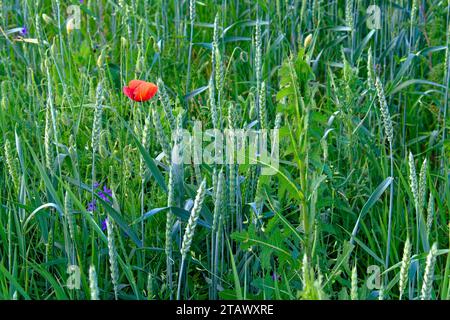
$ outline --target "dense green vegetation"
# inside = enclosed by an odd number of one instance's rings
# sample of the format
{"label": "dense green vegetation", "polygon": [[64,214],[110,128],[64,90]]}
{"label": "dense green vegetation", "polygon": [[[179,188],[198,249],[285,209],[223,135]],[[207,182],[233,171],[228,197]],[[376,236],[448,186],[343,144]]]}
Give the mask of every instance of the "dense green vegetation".
{"label": "dense green vegetation", "polygon": [[[448,0],[347,1],[301,0],[247,1],[51,0],[0,0],[0,299],[450,299],[449,213],[450,209],[450,144],[448,135],[450,8]],[[206,129],[272,130],[279,135],[278,162],[271,165],[274,175],[263,174],[268,162],[250,152],[243,163],[179,163],[175,160],[190,153],[189,141],[181,137],[182,128],[192,133],[198,120]],[[158,84],[158,94],[146,102],[133,102],[122,90],[134,78]],[[269,139],[270,159],[276,160],[276,142]]]}

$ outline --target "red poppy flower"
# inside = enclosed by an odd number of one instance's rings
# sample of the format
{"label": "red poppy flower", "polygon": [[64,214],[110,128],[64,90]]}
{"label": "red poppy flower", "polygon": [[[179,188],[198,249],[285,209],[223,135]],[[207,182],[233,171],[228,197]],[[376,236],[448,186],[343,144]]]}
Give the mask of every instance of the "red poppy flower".
{"label": "red poppy flower", "polygon": [[142,102],[150,100],[157,93],[158,89],[157,85],[153,83],[140,80],[131,80],[128,85],[123,88],[123,92],[131,99],[138,102]]}

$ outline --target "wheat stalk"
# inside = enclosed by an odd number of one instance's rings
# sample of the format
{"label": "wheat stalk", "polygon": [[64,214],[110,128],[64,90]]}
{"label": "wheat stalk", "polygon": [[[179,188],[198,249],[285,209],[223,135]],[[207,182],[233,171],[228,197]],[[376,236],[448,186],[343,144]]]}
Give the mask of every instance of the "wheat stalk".
{"label": "wheat stalk", "polygon": [[215,94],[215,88],[213,78],[211,77],[209,81],[208,90],[209,88],[209,98],[208,100],[211,112],[212,122],[214,130],[219,128],[219,114],[216,101]]}
{"label": "wheat stalk", "polygon": [[218,273],[219,243],[219,239],[221,232],[221,228],[223,217],[223,209],[225,194],[225,183],[223,171],[218,174],[217,182],[217,186],[215,192],[213,223],[211,231],[211,244],[212,252],[211,257],[212,261],[212,298],[215,299],[217,298],[217,285]]}
{"label": "wheat stalk", "polygon": [[[144,158],[141,154],[140,160],[140,164],[139,171],[141,179],[141,216],[143,216],[145,211],[144,204],[145,182],[148,171],[145,162]],[[150,146],[150,126],[151,122],[150,113],[146,116],[142,136],[142,145],[147,151]],[[141,222],[141,239],[143,246],[145,241],[145,222],[143,219]]]}
{"label": "wheat stalk", "polygon": [[152,273],[150,273],[148,274],[147,283],[147,299],[152,301],[154,294],[153,276]]}
{"label": "wheat stalk", "polygon": [[189,41],[188,60],[187,72],[186,85],[186,92],[189,92],[191,72],[191,68],[192,48],[192,43],[194,31],[194,25],[196,14],[196,1],[194,0],[190,0],[189,3],[189,8],[190,28],[190,37]]}
{"label": "wheat stalk", "polygon": [[[237,196],[238,176],[238,167],[235,163],[237,154],[236,153],[237,146],[236,141],[236,137],[234,131],[238,119],[236,107],[234,103],[230,102],[228,105],[228,117],[229,141],[231,145],[230,150],[228,150],[228,154],[230,158],[229,167],[228,189],[230,214],[232,217],[236,215],[237,211],[237,202],[238,194]],[[240,222],[236,216],[236,225],[240,226],[241,220]]]}
{"label": "wheat stalk", "polygon": [[416,241],[416,252],[417,254],[419,249],[420,227],[420,205],[419,184],[417,178],[415,163],[413,154],[409,151],[409,161],[408,159],[409,167],[410,171],[409,180],[411,191],[413,195],[414,205],[416,213],[416,230],[417,234]]}
{"label": "wheat stalk", "polygon": [[[221,105],[221,99],[223,90],[224,80],[224,71],[221,54],[219,48],[219,15],[217,14],[215,18],[214,24],[213,41],[212,46],[213,50],[212,55],[213,55],[212,59],[214,71],[215,85],[217,92],[217,98],[216,102],[218,106],[218,110],[220,115]],[[219,124],[220,122],[220,116],[219,114]]]}
{"label": "wheat stalk", "polygon": [[51,138],[52,134],[51,113],[50,105],[51,104],[47,103],[45,121],[44,141],[45,159],[45,164],[50,173],[51,171],[52,173],[52,145]]}
{"label": "wheat stalk", "polygon": [[173,263],[172,252],[173,245],[172,244],[172,228],[175,221],[175,217],[170,208],[176,206],[175,191],[175,183],[174,172],[173,166],[170,166],[169,174],[168,193],[168,204],[169,210],[167,210],[166,216],[165,239],[166,266],[167,272],[167,279],[169,290],[171,293],[171,299],[172,297],[172,267]]}
{"label": "wheat stalk", "polygon": [[367,72],[368,86],[370,90],[373,90],[375,87],[375,75],[374,71],[373,58],[372,51],[371,47],[369,47],[368,52],[367,68]]}
{"label": "wheat stalk", "polygon": [[384,300],[385,290],[384,284],[381,284],[378,295],[378,300]]}
{"label": "wheat stalk", "polygon": [[[376,76],[375,86],[377,93],[384,126],[385,134],[389,143],[390,172],[390,176],[394,179],[394,170],[393,147],[393,127],[388,107],[384,93],[384,90],[380,79]],[[392,181],[390,185],[389,213],[388,216],[388,233],[386,249],[385,268],[387,269],[389,265],[390,251],[392,228],[393,201],[394,199],[394,181]]]}

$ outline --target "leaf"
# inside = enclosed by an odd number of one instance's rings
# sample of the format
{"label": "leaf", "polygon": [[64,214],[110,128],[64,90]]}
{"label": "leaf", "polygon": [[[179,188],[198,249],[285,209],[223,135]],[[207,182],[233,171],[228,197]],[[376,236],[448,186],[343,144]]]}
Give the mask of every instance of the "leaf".
{"label": "leaf", "polygon": [[347,263],[348,259],[354,248],[353,244],[346,241],[345,240],[342,251],[339,255],[337,259],[337,261],[332,270],[327,280],[323,286],[321,287],[325,287],[338,273],[341,266]]}
{"label": "leaf", "polygon": [[25,230],[27,225],[32,218],[40,211],[47,208],[54,208],[62,217],[63,213],[63,212],[61,208],[57,205],[53,203],[48,203],[44,204],[35,209],[26,219],[24,223],[22,228]]}
{"label": "leaf", "polygon": [[277,211],[275,211],[275,213],[282,222],[288,229],[292,231],[294,235],[298,238],[301,243],[303,243],[303,239],[301,238],[300,234],[297,230],[282,214]]}
{"label": "leaf", "polygon": [[236,296],[238,300],[243,300],[242,291],[240,283],[239,277],[236,266],[233,253],[229,242],[229,240],[227,237],[227,245],[229,252],[230,256],[230,260],[232,268],[235,287]]}
{"label": "leaf", "polygon": [[52,197],[54,201],[59,208],[63,207],[61,202],[55,189],[54,188],[52,183],[46,172],[46,171],[43,166],[40,162],[35,153],[33,149],[29,144],[30,143],[26,142],[33,159],[38,169],[38,170],[44,181],[45,185],[46,188]]}
{"label": "leaf", "polygon": [[392,183],[393,179],[392,177],[388,177],[376,188],[368,200],[364,205],[360,213],[352,233],[350,241],[352,245],[357,232],[361,221],[365,216],[368,212],[378,200],[390,184]]}
{"label": "leaf", "polygon": [[251,38],[249,37],[235,36],[231,36],[229,37],[225,37],[223,40],[224,43],[233,42],[247,41],[251,41]]}
{"label": "leaf", "polygon": [[352,30],[351,27],[347,26],[335,26],[337,27],[324,28],[329,30],[332,31],[344,31],[348,32]]}
{"label": "leaf", "polygon": [[119,212],[115,209],[107,202],[102,199],[99,195],[94,193],[94,194],[98,200],[102,203],[104,208],[108,211],[108,214],[130,238],[138,247],[142,247],[143,244],[137,235],[128,225]]}
{"label": "leaf", "polygon": [[395,79],[394,77],[393,83],[397,83],[406,72],[409,68],[413,60],[413,59],[417,57],[417,55],[410,53],[407,58],[403,63],[400,69],[396,74]]}
{"label": "leaf", "polygon": [[10,281],[10,285],[16,289],[26,300],[32,300],[23,288],[17,281],[14,276],[11,275],[6,269],[3,265],[3,263],[0,263],[0,273],[4,275],[4,277],[8,279]]}
{"label": "leaf", "polygon": [[231,236],[231,238],[237,241],[239,241],[247,245],[248,246],[255,245],[259,245],[272,249],[277,252],[283,255],[290,257],[290,253],[283,249],[261,239],[252,236],[247,232],[234,232]]}
{"label": "leaf", "polygon": [[124,126],[127,128],[136,144],[138,147],[140,152],[143,157],[146,164],[152,175],[155,179],[157,183],[166,194],[167,192],[167,187],[163,176],[157,167],[154,161],[142,145],[139,140],[136,136],[133,131],[129,126],[124,119],[122,119]]}
{"label": "leaf", "polygon": [[201,87],[196,89],[192,91],[183,97],[184,100],[187,101],[194,97],[195,96],[203,92],[208,89],[208,86],[203,86]]}
{"label": "leaf", "polygon": [[375,33],[375,30],[371,30],[362,41],[358,48],[355,51],[354,57],[354,61],[357,61],[367,44]]}
{"label": "leaf", "polygon": [[[143,215],[139,218],[135,220],[132,224],[135,224],[147,219],[157,214],[165,211],[169,209],[171,210],[173,214],[179,218],[184,221],[188,221],[190,214],[187,210],[176,207],[162,207],[158,208],[155,208],[149,211]],[[198,219],[198,225],[200,225],[206,228],[210,229],[211,225],[201,219]]]}
{"label": "leaf", "polygon": [[48,281],[52,288],[55,292],[57,301],[58,300],[68,300],[68,298],[62,286],[61,285],[50,272],[40,266],[39,264],[31,262],[28,262],[31,268],[35,269],[35,271]]}
{"label": "leaf", "polygon": [[[121,214],[107,202],[105,201],[97,194],[95,192],[93,193],[91,188],[84,184],[78,185],[72,178],[68,180],[76,186],[89,192],[94,194],[97,200],[99,200],[110,216],[117,224],[130,238],[138,247],[142,247],[142,243],[134,231],[129,227],[127,223],[123,218]],[[81,207],[81,205],[69,188],[66,189],[72,197],[72,200],[77,202]],[[91,223],[98,232],[99,230],[101,234],[103,234],[94,221],[92,219]],[[87,215],[91,216],[88,213]]]}
{"label": "leaf", "polygon": [[429,85],[444,89],[446,88],[445,86],[431,81],[419,79],[412,79],[404,82],[403,82],[394,88],[390,90],[387,91],[387,95],[389,96],[394,94],[398,92],[411,85],[416,84]]}

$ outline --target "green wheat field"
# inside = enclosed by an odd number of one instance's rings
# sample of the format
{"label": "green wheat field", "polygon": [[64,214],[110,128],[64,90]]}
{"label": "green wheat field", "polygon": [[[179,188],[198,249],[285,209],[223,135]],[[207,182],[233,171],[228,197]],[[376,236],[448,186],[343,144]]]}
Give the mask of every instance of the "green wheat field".
{"label": "green wheat field", "polygon": [[[448,0],[270,0],[177,0],[0,0],[0,298],[7,300],[198,300],[227,299],[267,300],[325,299],[340,300],[450,300],[450,205],[449,76],[450,6]],[[247,134],[267,132],[269,137],[263,149],[262,138],[249,141],[241,154],[242,140],[232,133],[223,149],[215,132],[239,132]],[[184,134],[203,133],[200,158],[196,162],[193,141]],[[243,161],[216,161],[226,154],[241,155]]]}

